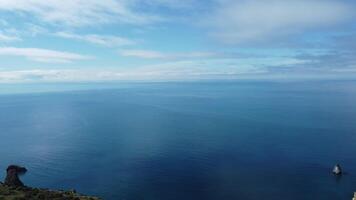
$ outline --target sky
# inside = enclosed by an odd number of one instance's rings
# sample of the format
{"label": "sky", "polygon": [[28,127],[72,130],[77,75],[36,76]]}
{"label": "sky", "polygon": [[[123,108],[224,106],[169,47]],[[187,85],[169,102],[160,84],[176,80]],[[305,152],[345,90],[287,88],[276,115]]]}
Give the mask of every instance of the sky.
{"label": "sky", "polygon": [[270,78],[356,78],[356,1],[352,0],[45,0],[0,0],[0,83],[47,82],[76,82],[134,80],[172,80]]}

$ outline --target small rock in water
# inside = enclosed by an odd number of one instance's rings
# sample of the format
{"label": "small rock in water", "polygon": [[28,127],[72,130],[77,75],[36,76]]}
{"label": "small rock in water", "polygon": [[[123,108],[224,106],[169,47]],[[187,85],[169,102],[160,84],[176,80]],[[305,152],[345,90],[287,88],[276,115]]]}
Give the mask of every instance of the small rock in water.
{"label": "small rock in water", "polygon": [[333,173],[336,175],[341,175],[342,174],[342,170],[340,165],[338,164],[336,165],[335,165],[333,169]]}

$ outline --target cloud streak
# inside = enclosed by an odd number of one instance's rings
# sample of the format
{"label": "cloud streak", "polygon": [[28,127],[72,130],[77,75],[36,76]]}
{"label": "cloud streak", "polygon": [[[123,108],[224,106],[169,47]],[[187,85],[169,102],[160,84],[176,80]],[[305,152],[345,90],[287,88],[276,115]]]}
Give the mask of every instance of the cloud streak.
{"label": "cloud streak", "polygon": [[133,10],[129,0],[100,0],[102,1],[95,0],[45,0],[47,1],[39,0],[0,0],[0,10],[22,13],[35,16],[44,22],[57,23],[72,26],[84,26],[98,24],[116,23],[135,24],[143,24],[150,23],[159,19],[157,16],[144,14]]}
{"label": "cloud streak", "polygon": [[166,53],[158,51],[147,50],[133,49],[129,49],[127,50],[120,50],[119,53],[121,56],[128,57],[134,57],[144,59],[173,59],[171,60],[180,59],[185,59],[204,58],[211,58],[216,57],[219,55],[217,53],[211,52],[195,52],[175,53]]}
{"label": "cloud streak", "polygon": [[94,44],[108,47],[125,46],[134,45],[136,42],[130,39],[116,36],[106,35],[87,34],[85,35],[75,34],[67,32],[58,32],[53,35],[63,38],[70,39],[71,39],[88,42]]}
{"label": "cloud streak", "polygon": [[32,48],[27,48],[5,47],[0,47],[0,56],[15,56],[24,57],[30,60],[41,62],[54,63],[66,63],[74,61],[91,59],[91,57],[73,53],[67,52],[50,50],[46,49]]}
{"label": "cloud streak", "polygon": [[284,37],[310,30],[314,30],[320,28],[325,28],[349,21],[355,17],[354,12],[355,8],[354,4],[348,3],[344,1],[318,0],[274,0],[268,1],[250,0],[246,1],[240,0],[221,0],[214,12],[208,19],[204,24],[210,27],[210,34],[226,44],[236,44],[256,42],[270,41],[277,38]]}
{"label": "cloud streak", "polygon": [[90,81],[106,81],[129,80],[173,80],[200,79],[238,77],[243,77],[251,75],[261,75],[270,73],[267,66],[285,68],[285,66],[298,64],[304,61],[291,58],[286,58],[282,59],[278,58],[263,58],[255,59],[247,58],[245,59],[214,59],[209,61],[203,60],[191,60],[173,61],[149,65],[145,65],[128,68],[116,69],[101,69],[97,68],[83,69],[43,69],[21,70],[12,70],[0,71],[0,82],[44,82],[67,82]]}
{"label": "cloud streak", "polygon": [[17,37],[18,36],[13,36],[6,34],[0,32],[0,42],[8,42],[21,41],[21,38]]}

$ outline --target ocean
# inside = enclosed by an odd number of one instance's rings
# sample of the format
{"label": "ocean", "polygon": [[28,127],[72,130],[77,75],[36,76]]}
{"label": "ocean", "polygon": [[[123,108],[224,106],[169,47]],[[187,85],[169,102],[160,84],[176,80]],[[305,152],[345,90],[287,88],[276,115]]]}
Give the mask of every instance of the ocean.
{"label": "ocean", "polygon": [[[256,200],[264,199],[273,200],[322,200],[351,199],[356,187],[356,81],[245,81],[215,81],[144,83],[68,84],[20,85],[0,84],[0,171],[0,179],[4,178],[7,165],[16,164],[25,166],[29,172],[21,178],[28,186],[58,189],[75,189],[81,193],[98,196],[108,200]],[[347,174],[337,178],[331,173],[333,166],[339,162]]]}

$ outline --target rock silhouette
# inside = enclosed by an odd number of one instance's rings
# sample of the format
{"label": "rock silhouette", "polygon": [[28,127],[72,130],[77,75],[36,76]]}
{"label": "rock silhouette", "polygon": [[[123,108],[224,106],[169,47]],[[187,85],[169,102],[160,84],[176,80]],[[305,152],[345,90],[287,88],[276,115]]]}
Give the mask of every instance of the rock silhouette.
{"label": "rock silhouette", "polygon": [[27,170],[26,168],[15,165],[9,165],[7,169],[7,174],[5,179],[4,184],[8,186],[19,187],[23,187],[24,185],[20,179],[19,176],[24,174],[28,171]]}

